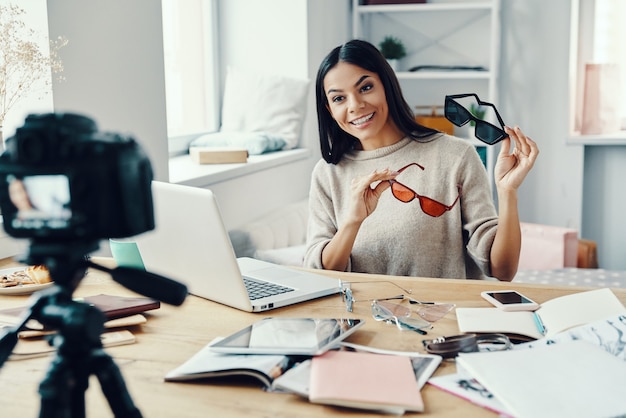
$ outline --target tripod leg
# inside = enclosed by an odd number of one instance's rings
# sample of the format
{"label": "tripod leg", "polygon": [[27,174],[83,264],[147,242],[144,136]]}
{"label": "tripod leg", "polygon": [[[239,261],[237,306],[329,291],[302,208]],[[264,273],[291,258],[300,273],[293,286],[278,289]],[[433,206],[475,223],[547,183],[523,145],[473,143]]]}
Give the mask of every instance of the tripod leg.
{"label": "tripod leg", "polygon": [[40,418],[58,418],[65,417],[80,418],[85,416],[84,407],[84,393],[88,384],[87,380],[89,375],[75,375],[74,365],[62,356],[56,355],[51,364],[47,374],[40,384],[39,389],[41,400]]}
{"label": "tripod leg", "polygon": [[140,411],[134,404],[128,391],[122,375],[118,367],[109,355],[105,353],[102,349],[97,349],[92,351],[93,372],[99,380],[102,391],[107,399],[115,417],[122,418],[141,418],[142,416]]}

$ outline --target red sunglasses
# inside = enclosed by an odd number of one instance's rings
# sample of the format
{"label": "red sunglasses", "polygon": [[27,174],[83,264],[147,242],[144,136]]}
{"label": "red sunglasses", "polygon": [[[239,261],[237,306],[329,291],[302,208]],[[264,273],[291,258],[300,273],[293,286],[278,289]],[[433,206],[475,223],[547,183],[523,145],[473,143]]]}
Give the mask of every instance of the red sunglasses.
{"label": "red sunglasses", "polygon": [[[454,202],[449,206],[428,197],[420,195],[407,186],[394,179],[389,180],[392,193],[395,198],[404,203],[408,203],[412,201],[416,198],[419,200],[422,211],[426,214],[433,217],[438,217],[442,215],[446,212],[452,209],[459,199],[462,191],[461,185],[457,185],[458,194]],[[409,167],[415,165],[424,171],[424,167],[416,163],[410,163],[397,171],[400,173]]]}

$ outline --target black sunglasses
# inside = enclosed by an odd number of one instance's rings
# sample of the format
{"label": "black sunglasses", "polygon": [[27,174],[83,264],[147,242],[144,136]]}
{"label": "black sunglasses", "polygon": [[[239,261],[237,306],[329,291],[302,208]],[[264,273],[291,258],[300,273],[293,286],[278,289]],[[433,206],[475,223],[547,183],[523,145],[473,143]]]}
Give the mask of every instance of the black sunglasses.
{"label": "black sunglasses", "polygon": [[[489,145],[493,145],[499,142],[508,136],[504,130],[504,123],[496,108],[492,103],[481,101],[475,93],[463,94],[446,96],[445,99],[444,113],[446,118],[455,125],[460,127],[471,121],[475,122],[475,134],[476,138]],[[463,106],[454,99],[466,98],[464,97],[474,97],[477,103],[480,105],[488,106],[494,109],[497,118],[501,126],[500,128],[486,121],[477,118]]]}

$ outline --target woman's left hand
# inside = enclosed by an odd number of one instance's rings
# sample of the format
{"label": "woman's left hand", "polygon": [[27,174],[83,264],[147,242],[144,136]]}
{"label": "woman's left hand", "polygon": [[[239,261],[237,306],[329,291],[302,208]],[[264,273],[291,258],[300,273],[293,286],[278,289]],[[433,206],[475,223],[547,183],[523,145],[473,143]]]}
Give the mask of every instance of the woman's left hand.
{"label": "woman's left hand", "polygon": [[[511,128],[507,126],[504,131],[510,136],[501,142],[501,149],[495,167],[495,180],[497,188],[502,189],[510,189],[517,190],[534,164],[539,152],[537,144],[523,133],[519,127]],[[510,149],[514,146],[513,150]]]}

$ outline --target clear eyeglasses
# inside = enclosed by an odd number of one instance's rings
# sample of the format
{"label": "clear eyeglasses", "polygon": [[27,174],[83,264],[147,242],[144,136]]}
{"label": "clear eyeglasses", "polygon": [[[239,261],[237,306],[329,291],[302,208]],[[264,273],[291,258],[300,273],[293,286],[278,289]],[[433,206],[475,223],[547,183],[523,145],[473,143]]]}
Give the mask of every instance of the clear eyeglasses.
{"label": "clear eyeglasses", "polygon": [[378,300],[374,300],[371,304],[371,310],[373,318],[377,321],[384,321],[390,323],[394,323],[401,330],[410,330],[415,331],[423,335],[427,335],[425,329],[429,329],[432,328],[432,324],[424,319],[411,317],[411,310],[407,307],[397,304]]}
{"label": "clear eyeglasses", "polygon": [[[411,330],[422,334],[426,334],[426,329],[432,328],[432,323],[442,318],[455,308],[456,304],[431,302],[418,300],[405,294],[412,294],[412,290],[403,287],[392,281],[356,281],[352,282],[346,281],[341,281],[341,296],[348,312],[353,312],[354,307],[354,303],[366,301],[371,302],[371,314],[375,320],[393,323],[401,330]],[[354,296],[352,285],[357,283],[364,287],[369,284],[377,284],[386,283],[396,288],[401,290],[405,293],[387,297],[381,297],[371,298],[366,297],[357,300]],[[416,304],[422,306],[416,311],[418,317],[412,317],[412,309],[399,303],[388,302],[392,300],[403,300],[408,299],[410,304]],[[370,289],[370,296],[372,291],[380,292],[380,286],[375,289]],[[364,295],[368,295],[368,291],[364,289],[360,289]]]}
{"label": "clear eyeglasses", "polygon": [[371,305],[371,309],[373,318],[378,321],[385,321],[389,323],[395,323],[398,328],[402,330],[413,330],[425,336],[426,330],[432,328],[432,323],[442,318],[450,311],[455,308],[455,304],[439,304],[428,302],[421,302],[410,299],[411,303],[418,303],[426,305],[417,311],[419,318],[412,317],[410,308],[399,304],[378,300],[374,300]]}
{"label": "clear eyeglasses", "polygon": [[367,281],[363,282],[357,281],[352,282],[346,281],[341,281],[341,296],[346,306],[346,310],[349,312],[353,312],[353,307],[355,302],[363,301],[386,300],[392,300],[396,299],[401,300],[405,298],[404,294],[401,294],[389,297],[379,298],[355,299],[354,294],[352,289],[352,285],[358,283],[363,285],[372,284],[388,283],[388,284],[392,285],[401,290],[405,293],[409,294],[413,293],[411,289],[407,289],[391,281]]}

